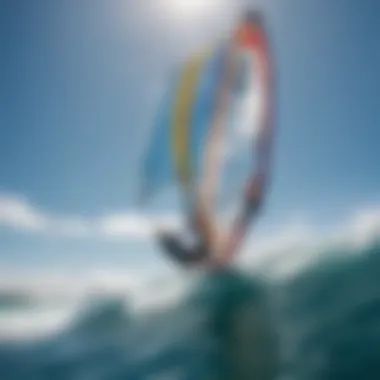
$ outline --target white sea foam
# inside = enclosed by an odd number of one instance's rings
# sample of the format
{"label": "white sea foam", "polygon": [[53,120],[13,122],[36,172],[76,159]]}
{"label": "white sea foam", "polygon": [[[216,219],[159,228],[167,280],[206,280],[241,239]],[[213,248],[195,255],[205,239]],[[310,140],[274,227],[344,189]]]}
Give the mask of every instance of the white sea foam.
{"label": "white sea foam", "polygon": [[[152,307],[161,307],[181,298],[197,274],[180,272],[171,267],[165,267],[155,270],[122,270],[89,270],[74,276],[67,273],[37,273],[32,274],[0,267],[0,294],[28,300],[25,305],[20,305],[16,308],[0,309],[0,339],[23,339],[47,334],[64,326],[83,304],[93,297],[107,297],[112,294],[125,298],[129,312],[143,312]],[[252,237],[239,261],[238,265],[254,274],[259,273],[273,279],[284,279],[301,271],[307,266],[316,264],[320,261],[330,257],[333,251],[342,252],[346,255],[360,251],[380,237],[380,208],[370,207],[353,214],[345,223],[325,230],[314,228],[309,224],[302,221],[287,224],[287,228],[265,237]]]}

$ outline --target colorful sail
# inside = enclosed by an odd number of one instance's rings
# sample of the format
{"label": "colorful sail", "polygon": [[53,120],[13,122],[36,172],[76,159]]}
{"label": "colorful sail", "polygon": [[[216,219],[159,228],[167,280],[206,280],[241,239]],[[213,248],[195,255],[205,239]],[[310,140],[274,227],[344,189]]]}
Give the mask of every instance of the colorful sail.
{"label": "colorful sail", "polygon": [[262,21],[255,12],[246,14],[233,32],[230,39],[207,52],[193,55],[182,65],[160,107],[145,162],[145,176],[150,186],[173,184],[178,187],[185,205],[185,211],[190,217],[197,201],[206,208],[215,225],[219,225],[224,221],[225,232],[229,237],[226,241],[230,251],[238,249],[258,208],[252,205],[261,205],[269,177],[273,126],[271,118],[273,102],[272,95],[272,76],[267,38]]}
{"label": "colorful sail", "polygon": [[193,55],[184,63],[170,88],[167,92],[157,114],[153,131],[144,164],[144,182],[150,188],[148,192],[157,191],[163,186],[174,184],[179,185],[186,204],[192,204],[194,188],[199,181],[202,170],[205,140],[209,131],[215,105],[215,94],[217,93],[222,72],[224,52],[221,48],[215,48],[205,53]]}

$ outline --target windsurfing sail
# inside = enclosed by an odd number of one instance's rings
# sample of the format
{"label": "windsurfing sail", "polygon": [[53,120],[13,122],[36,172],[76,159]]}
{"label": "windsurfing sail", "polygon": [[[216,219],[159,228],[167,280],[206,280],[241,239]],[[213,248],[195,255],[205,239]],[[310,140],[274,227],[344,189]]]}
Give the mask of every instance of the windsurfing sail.
{"label": "windsurfing sail", "polygon": [[227,41],[218,44],[207,51],[191,55],[178,70],[159,108],[144,163],[144,181],[149,192],[156,192],[161,188],[171,184],[179,189],[183,206],[180,212],[187,218],[192,218],[197,205],[206,209],[212,223],[223,231],[226,237],[223,249],[231,255],[238,250],[265,195],[270,172],[273,134],[273,75],[267,35],[261,15],[255,11],[245,12]]}

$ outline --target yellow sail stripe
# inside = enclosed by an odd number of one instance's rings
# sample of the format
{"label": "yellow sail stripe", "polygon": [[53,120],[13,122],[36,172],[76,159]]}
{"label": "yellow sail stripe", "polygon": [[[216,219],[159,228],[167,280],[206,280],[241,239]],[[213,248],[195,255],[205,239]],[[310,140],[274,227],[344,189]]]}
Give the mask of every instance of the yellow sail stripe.
{"label": "yellow sail stripe", "polygon": [[190,134],[192,110],[196,94],[197,87],[205,61],[205,55],[196,55],[184,67],[178,86],[173,110],[172,139],[172,149],[174,161],[174,166],[176,169],[177,175],[181,185],[187,189],[191,182],[190,155],[189,149],[190,145]]}

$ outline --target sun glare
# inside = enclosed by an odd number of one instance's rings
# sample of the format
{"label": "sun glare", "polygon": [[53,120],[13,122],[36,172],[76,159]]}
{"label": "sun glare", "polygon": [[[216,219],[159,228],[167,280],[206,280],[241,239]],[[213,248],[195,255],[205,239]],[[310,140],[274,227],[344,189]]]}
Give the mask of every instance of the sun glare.
{"label": "sun glare", "polygon": [[207,2],[203,0],[170,0],[171,6],[173,10],[184,14],[192,14],[195,12],[202,12],[207,6]]}
{"label": "sun glare", "polygon": [[172,12],[175,12],[178,16],[187,17],[199,16],[205,13],[209,12],[210,9],[215,9],[221,1],[215,0],[164,0],[167,4],[167,6],[171,8]]}

